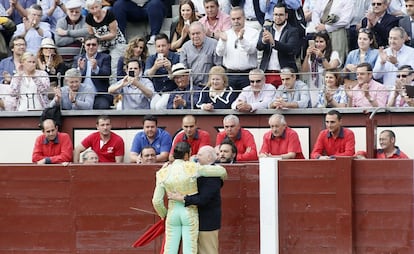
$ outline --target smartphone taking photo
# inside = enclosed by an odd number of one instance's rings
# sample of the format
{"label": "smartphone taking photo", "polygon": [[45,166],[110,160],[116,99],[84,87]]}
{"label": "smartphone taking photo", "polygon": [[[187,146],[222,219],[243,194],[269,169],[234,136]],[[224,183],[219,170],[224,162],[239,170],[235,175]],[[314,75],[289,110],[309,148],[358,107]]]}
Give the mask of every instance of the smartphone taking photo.
{"label": "smartphone taking photo", "polygon": [[131,77],[135,77],[135,71],[131,70],[132,71],[128,71],[128,76]]}

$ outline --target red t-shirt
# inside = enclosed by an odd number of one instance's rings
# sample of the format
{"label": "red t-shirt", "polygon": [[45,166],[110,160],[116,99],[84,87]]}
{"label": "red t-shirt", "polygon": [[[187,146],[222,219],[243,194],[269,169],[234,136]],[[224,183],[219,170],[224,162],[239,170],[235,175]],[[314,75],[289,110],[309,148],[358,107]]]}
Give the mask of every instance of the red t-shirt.
{"label": "red t-shirt", "polygon": [[286,127],[283,133],[280,137],[276,137],[272,135],[272,131],[266,132],[263,137],[263,143],[261,148],[260,153],[267,153],[273,155],[278,155],[285,154],[289,152],[295,152],[296,154],[295,159],[304,159],[301,148],[300,141],[298,135],[295,131],[288,127]]}
{"label": "red t-shirt", "polygon": [[86,137],[82,142],[82,145],[86,148],[92,147],[90,148],[97,153],[100,162],[116,162],[115,159],[116,156],[124,156],[124,142],[122,138],[115,133],[111,132],[110,139],[100,148],[100,141],[101,141],[99,132],[95,132]]}
{"label": "red t-shirt", "polygon": [[386,157],[386,155],[382,149],[378,149],[377,151],[376,158],[381,159],[409,159],[409,157],[403,152],[398,148],[400,147],[395,147],[396,149],[395,153],[390,157]]}
{"label": "red t-shirt", "polygon": [[206,145],[210,145],[210,136],[208,132],[203,130],[197,129],[194,135],[193,139],[187,139],[189,138],[185,135],[184,131],[179,132],[175,137],[172,144],[170,152],[170,155],[172,155],[174,151],[174,149],[177,143],[182,142],[186,142],[190,144],[191,148],[191,155],[196,155],[198,152],[199,148]]}

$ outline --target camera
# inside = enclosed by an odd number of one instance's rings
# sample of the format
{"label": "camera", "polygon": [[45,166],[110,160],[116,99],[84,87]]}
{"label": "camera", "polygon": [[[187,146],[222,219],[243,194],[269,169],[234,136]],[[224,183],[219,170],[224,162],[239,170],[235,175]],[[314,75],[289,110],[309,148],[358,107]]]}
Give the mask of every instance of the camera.
{"label": "camera", "polygon": [[131,70],[132,71],[128,71],[128,76],[133,77],[135,77],[135,71]]}

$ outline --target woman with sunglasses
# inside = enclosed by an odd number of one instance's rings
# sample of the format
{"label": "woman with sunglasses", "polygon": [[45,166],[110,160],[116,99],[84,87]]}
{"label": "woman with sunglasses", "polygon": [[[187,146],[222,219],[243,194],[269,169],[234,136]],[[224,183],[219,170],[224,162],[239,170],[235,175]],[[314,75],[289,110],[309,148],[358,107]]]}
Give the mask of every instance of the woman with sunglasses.
{"label": "woman with sunglasses", "polygon": [[124,55],[119,58],[117,65],[117,79],[119,80],[126,76],[126,66],[128,62],[132,59],[139,59],[142,69],[143,70],[145,70],[145,64],[148,54],[148,48],[146,44],[146,40],[141,37],[137,36],[133,38],[132,38],[127,45],[127,48]]}
{"label": "woman with sunglasses", "polygon": [[366,62],[370,63],[372,67],[375,66],[376,58],[377,60],[378,54],[377,45],[373,33],[369,29],[365,28],[360,28],[358,34],[358,49],[353,50],[348,54],[347,59],[345,63],[343,71],[348,73],[344,75],[344,82],[346,86],[352,88],[356,83],[356,66],[361,63]]}
{"label": "woman with sunglasses", "polygon": [[327,69],[338,68],[342,64],[339,56],[338,52],[332,50],[332,45],[331,40],[328,33],[324,32],[319,32],[315,34],[314,45],[310,43],[306,51],[306,55],[302,65],[302,72],[311,72],[308,76],[308,82],[310,90],[311,99],[312,107],[316,106],[318,99],[319,90],[323,88],[323,72]]}
{"label": "woman with sunglasses", "polygon": [[337,108],[346,107],[348,103],[347,95],[343,87],[342,82],[342,78],[340,74],[340,70],[336,68],[332,69],[327,69],[324,76],[325,85],[322,91],[320,91],[318,101],[317,108]]}

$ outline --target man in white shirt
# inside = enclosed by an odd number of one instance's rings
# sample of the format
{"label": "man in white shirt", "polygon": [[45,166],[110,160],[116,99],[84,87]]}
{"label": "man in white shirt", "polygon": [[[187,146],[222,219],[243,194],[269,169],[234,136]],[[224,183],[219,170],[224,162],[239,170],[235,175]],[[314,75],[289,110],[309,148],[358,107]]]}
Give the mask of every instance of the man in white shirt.
{"label": "man in white shirt", "polygon": [[217,55],[223,57],[223,64],[229,74],[229,84],[236,92],[240,92],[245,87],[249,84],[249,80],[248,75],[249,71],[257,67],[257,51],[256,46],[260,32],[252,28],[245,26],[245,17],[243,9],[239,7],[234,7],[230,13],[232,28],[223,33],[220,34],[220,38],[216,48]]}

